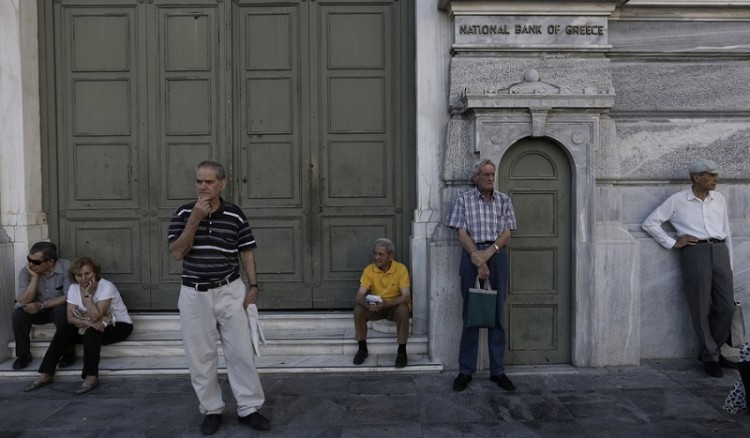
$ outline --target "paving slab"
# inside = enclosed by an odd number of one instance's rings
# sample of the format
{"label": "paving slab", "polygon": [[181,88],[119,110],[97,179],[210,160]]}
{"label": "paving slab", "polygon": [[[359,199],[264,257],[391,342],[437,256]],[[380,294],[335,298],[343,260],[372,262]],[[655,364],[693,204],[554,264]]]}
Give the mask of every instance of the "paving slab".
{"label": "paving slab", "polygon": [[[261,412],[271,420],[272,431],[259,432],[239,423],[227,376],[220,376],[227,405],[217,437],[410,437],[440,438],[450,437],[750,437],[750,416],[734,416],[721,411],[721,405],[738,375],[735,370],[728,370],[722,379],[708,378],[694,359],[644,361],[641,366],[582,369],[566,366],[534,367],[508,367],[508,374],[517,386],[517,392],[505,392],[490,381],[486,372],[477,373],[465,392],[452,391],[453,372],[392,373],[376,372],[261,374],[267,400]],[[0,437],[198,437],[202,420],[188,376],[157,374],[152,376],[104,375],[100,386],[88,394],[74,395],[80,379],[73,375],[57,376],[54,384],[26,394],[21,390],[33,377],[25,375],[0,378]]]}

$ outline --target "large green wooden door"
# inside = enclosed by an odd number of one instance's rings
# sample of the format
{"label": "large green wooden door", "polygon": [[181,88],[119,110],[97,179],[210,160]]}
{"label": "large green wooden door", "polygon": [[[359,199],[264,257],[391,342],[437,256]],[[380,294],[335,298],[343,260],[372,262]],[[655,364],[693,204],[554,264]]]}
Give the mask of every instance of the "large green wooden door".
{"label": "large green wooden door", "polygon": [[498,176],[500,190],[508,194],[513,201],[518,227],[513,233],[509,246],[510,272],[510,286],[506,304],[506,322],[508,341],[507,362],[513,364],[570,363],[570,310],[571,266],[571,182],[569,161],[559,146],[545,139],[525,139],[513,145],[503,157]]}
{"label": "large green wooden door", "polygon": [[239,202],[249,214],[259,241],[258,266],[266,306],[291,308],[351,308],[362,267],[371,261],[371,241],[384,235],[398,243],[400,260],[407,253],[408,225],[403,213],[408,207],[408,179],[404,177],[411,163],[403,131],[405,33],[401,25],[405,9],[403,2],[393,1],[339,1],[239,2],[235,19],[235,70],[238,74],[235,123],[240,174]]}
{"label": "large green wooden door", "polygon": [[266,308],[350,308],[362,267],[370,261],[370,242],[383,235],[396,241],[401,261],[407,256],[411,182],[402,176],[414,163],[407,140],[409,127],[401,110],[408,102],[405,24],[408,6],[399,1],[279,1],[65,0],[42,6],[45,22],[54,22],[54,32],[45,41],[56,94],[54,139],[50,140],[51,205],[59,214],[50,221],[50,229],[64,256],[90,255],[100,260],[107,277],[116,282],[132,309],[174,309],[181,267],[166,251],[166,226],[175,207],[194,198],[193,169],[197,162],[209,158],[225,163],[231,180],[224,197],[244,207],[258,240],[257,261]]}
{"label": "large green wooden door", "polygon": [[227,6],[219,3],[148,1],[118,1],[100,2],[80,0],[54,2],[55,39],[54,43],[57,101],[57,135],[56,148],[57,170],[56,199],[58,214],[57,231],[62,254],[68,257],[88,255],[99,261],[107,278],[115,282],[132,309],[170,309],[176,306],[180,265],[171,258],[166,250],[166,230],[169,219],[176,206],[194,198],[193,168],[198,161],[210,158],[226,161],[230,147],[226,128],[227,110],[224,97],[227,93],[226,50],[221,50]]}

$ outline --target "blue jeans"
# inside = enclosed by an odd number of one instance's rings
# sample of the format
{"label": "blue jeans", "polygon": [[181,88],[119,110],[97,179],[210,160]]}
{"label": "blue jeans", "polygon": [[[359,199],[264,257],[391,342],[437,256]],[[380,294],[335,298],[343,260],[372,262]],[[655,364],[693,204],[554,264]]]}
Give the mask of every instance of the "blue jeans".
{"label": "blue jeans", "polygon": [[[504,373],[504,359],[506,344],[506,337],[503,323],[504,315],[504,305],[508,287],[509,271],[508,257],[506,248],[502,248],[499,252],[490,258],[487,263],[490,271],[489,281],[492,289],[497,290],[496,319],[496,328],[488,330],[488,345],[490,360],[490,371],[492,375],[499,375]],[[471,375],[475,373],[478,351],[479,328],[465,328],[468,304],[467,298],[468,294],[468,289],[475,286],[478,269],[472,264],[470,254],[463,250],[460,265],[461,292],[463,299],[463,325],[459,353],[459,373]]]}

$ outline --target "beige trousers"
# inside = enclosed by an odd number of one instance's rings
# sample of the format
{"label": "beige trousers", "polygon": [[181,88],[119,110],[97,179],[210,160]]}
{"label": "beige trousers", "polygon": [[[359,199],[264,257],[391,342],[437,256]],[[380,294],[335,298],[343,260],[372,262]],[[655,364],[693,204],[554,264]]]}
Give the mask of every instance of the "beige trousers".
{"label": "beige trousers", "polygon": [[199,409],[202,414],[221,414],[225,406],[218,378],[218,349],[217,342],[220,338],[226,362],[230,386],[237,403],[237,413],[241,416],[246,416],[258,410],[264,403],[264,394],[256,368],[247,314],[243,307],[246,290],[244,283],[238,279],[228,285],[202,292],[183,285],[180,290],[178,305],[185,351],[188,361],[192,384],[199,401]]}

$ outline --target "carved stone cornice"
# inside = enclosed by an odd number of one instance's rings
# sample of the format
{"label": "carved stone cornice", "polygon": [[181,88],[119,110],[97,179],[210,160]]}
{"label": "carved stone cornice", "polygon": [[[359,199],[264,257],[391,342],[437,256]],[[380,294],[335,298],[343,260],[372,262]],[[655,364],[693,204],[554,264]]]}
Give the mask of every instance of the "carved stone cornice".
{"label": "carved stone cornice", "polygon": [[577,90],[566,87],[560,87],[554,84],[542,81],[538,72],[533,69],[528,69],[524,74],[522,81],[503,89],[490,88],[486,89],[466,89],[462,97],[463,111],[497,108],[514,109],[526,109],[538,111],[547,111],[560,108],[603,109],[611,108],[614,104],[615,93],[613,88],[599,89],[592,87],[588,87]]}

